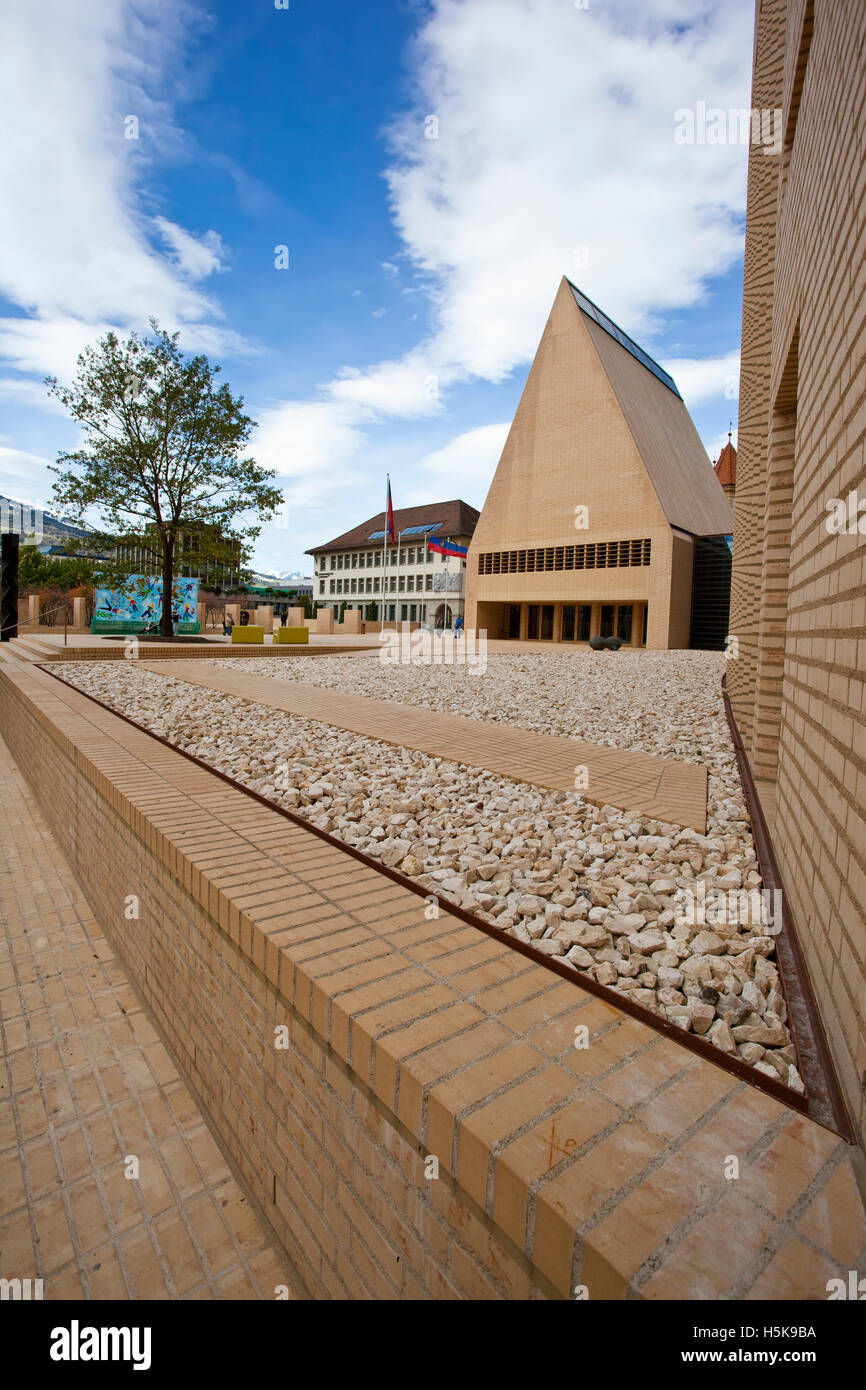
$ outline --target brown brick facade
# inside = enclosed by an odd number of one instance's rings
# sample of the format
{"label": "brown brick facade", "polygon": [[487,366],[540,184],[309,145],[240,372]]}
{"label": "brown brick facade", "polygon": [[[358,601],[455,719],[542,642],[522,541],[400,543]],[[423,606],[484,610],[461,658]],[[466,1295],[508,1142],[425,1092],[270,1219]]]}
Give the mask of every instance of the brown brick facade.
{"label": "brown brick facade", "polygon": [[860,0],[762,0],[757,12],[753,107],[783,110],[784,143],[780,157],[769,157],[756,145],[750,152],[731,632],[739,641],[739,657],[729,663],[728,684],[733,707],[759,787],[775,810],[774,835],[779,864],[848,1102],[863,1133],[866,1115],[866,726],[863,675],[866,664],[866,535],[835,532],[828,523],[832,500],[866,496],[866,174],[862,148],[866,131],[866,9]]}

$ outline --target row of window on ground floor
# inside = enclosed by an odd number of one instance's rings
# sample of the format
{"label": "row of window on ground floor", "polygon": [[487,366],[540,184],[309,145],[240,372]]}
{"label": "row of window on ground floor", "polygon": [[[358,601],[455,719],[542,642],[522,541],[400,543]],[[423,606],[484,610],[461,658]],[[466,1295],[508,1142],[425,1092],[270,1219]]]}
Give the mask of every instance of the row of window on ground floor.
{"label": "row of window on ground floor", "polygon": [[341,608],[360,610],[367,621],[380,621],[384,617],[384,621],[417,622],[424,623],[428,621],[435,623],[441,620],[444,626],[448,627],[456,618],[461,609],[450,604],[402,603],[403,604],[370,602],[362,604],[333,605],[334,617],[339,618]]}
{"label": "row of window on ground floor", "polygon": [[[638,606],[637,620],[640,624],[639,632],[635,627],[635,605],[610,603],[584,604],[532,604],[508,603],[503,605],[504,610],[501,637],[518,640],[523,634],[525,640],[576,642],[588,642],[592,636],[610,637],[617,636],[624,644],[631,644],[636,631],[639,644],[646,645],[648,613],[648,604]],[[595,632],[593,621],[593,609],[596,617]],[[525,616],[525,634],[521,631]]]}

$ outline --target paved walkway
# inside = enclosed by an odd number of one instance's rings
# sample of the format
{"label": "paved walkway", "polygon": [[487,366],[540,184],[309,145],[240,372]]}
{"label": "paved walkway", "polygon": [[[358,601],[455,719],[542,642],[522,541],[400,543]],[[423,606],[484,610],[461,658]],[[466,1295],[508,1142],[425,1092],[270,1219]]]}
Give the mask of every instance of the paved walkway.
{"label": "paved walkway", "polygon": [[705,766],[558,737],[337,691],[316,685],[290,682],[241,670],[164,660],[156,663],[141,662],[145,669],[264,704],[279,710],[322,721],[359,734],[493,772],[520,781],[557,790],[575,790],[575,769],[586,768],[585,796],[594,803],[607,804],[706,832],[707,774]]}
{"label": "paved walkway", "polygon": [[[277,1285],[287,1285],[292,1298],[305,1298],[304,1289],[275,1248],[231,1174],[190,1093],[144,1013],[122,967],[113,954],[4,742],[0,741],[0,846],[0,1032],[4,1061],[0,1068],[0,1278],[42,1279],[44,1299],[274,1299]],[[128,1155],[138,1158],[138,1180],[124,1175]]]}

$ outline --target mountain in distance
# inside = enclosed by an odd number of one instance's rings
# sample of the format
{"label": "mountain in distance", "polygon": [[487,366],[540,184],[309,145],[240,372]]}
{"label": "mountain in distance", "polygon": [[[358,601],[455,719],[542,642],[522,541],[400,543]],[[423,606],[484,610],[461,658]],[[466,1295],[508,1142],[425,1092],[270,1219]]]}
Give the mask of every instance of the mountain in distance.
{"label": "mountain in distance", "polygon": [[28,538],[35,536],[35,543],[39,545],[61,544],[72,538],[85,538],[89,534],[87,530],[68,522],[48,511],[35,512],[30,504],[23,504],[13,499],[0,495],[0,532],[17,531],[23,544],[34,542]]}
{"label": "mountain in distance", "polygon": [[254,585],[273,585],[274,587],[290,589],[300,585],[312,587],[312,576],[305,576],[298,572],[286,572],[278,575],[253,572],[252,581]]}

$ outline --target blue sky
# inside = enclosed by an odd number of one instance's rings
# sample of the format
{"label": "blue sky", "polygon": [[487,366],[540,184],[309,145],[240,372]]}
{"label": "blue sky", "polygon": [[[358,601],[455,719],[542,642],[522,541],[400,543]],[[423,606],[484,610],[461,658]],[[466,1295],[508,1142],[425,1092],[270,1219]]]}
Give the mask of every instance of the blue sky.
{"label": "blue sky", "polygon": [[[748,106],[753,16],[751,0],[501,0],[291,0],[287,10],[268,0],[200,5],[149,0],[89,0],[86,7],[48,0],[5,16],[0,75],[7,98],[0,173],[0,493],[29,501],[48,500],[52,478],[45,466],[78,435],[40,385],[46,372],[70,377],[78,350],[108,328],[142,328],[152,313],[190,349],[208,351],[259,423],[252,451],[278,473],[286,510],[259,538],[255,563],[271,573],[310,568],[302,552],[378,510],[389,470],[396,506],[460,496],[480,507],[561,275],[565,272],[674,374],[709,452],[717,452],[736,409],[747,147],[737,143],[679,145],[673,113],[703,103],[725,110]],[[279,246],[289,247],[289,269],[274,266]]]}

